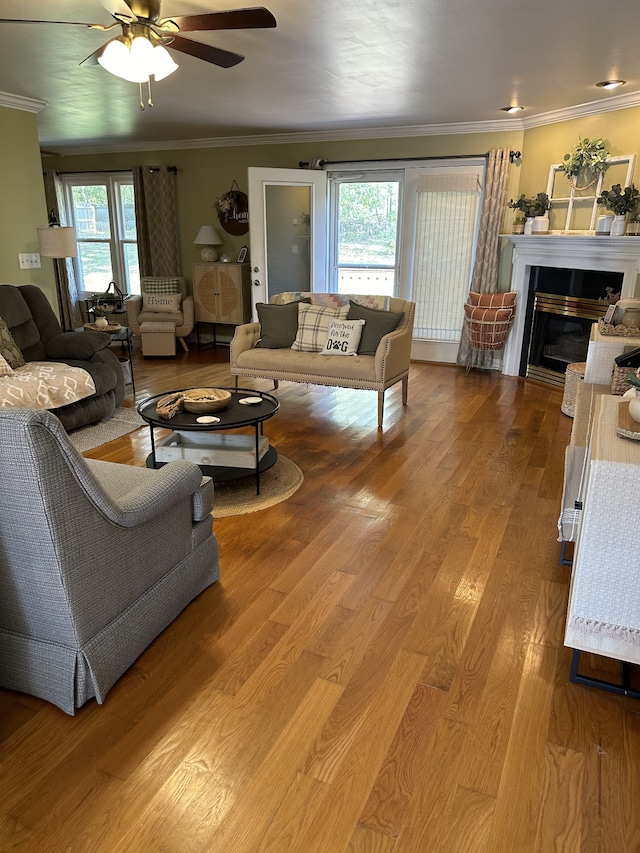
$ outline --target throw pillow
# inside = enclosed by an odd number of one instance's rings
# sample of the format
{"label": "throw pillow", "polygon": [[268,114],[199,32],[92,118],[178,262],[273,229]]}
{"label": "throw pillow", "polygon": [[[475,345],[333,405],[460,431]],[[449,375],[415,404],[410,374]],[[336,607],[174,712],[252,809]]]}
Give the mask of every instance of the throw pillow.
{"label": "throw pillow", "polygon": [[509,320],[513,317],[514,312],[513,308],[486,308],[478,306],[472,306],[468,304],[464,304],[464,310],[467,319],[475,321],[494,322],[505,322]]}
{"label": "throw pillow", "polygon": [[295,340],[298,328],[298,304],[302,302],[309,303],[311,299],[307,298],[284,304],[256,303],[256,309],[260,326],[260,338],[255,345],[256,347],[273,349],[290,348]]}
{"label": "throw pillow", "polygon": [[181,292],[178,280],[174,278],[157,279],[152,281],[148,279],[142,279],[143,293],[152,294],[175,294]]}
{"label": "throw pillow", "polygon": [[298,330],[291,349],[295,351],[306,352],[319,352],[323,349],[328,333],[329,323],[334,319],[347,319],[348,307],[332,308],[323,308],[310,304],[298,303]]}
{"label": "throw pillow", "polygon": [[26,363],[24,358],[13,337],[4,319],[0,318],[0,353],[8,363],[11,368],[15,369],[22,366]]}
{"label": "throw pillow", "polygon": [[517,296],[517,292],[497,293],[479,293],[470,291],[468,301],[470,305],[492,308],[506,308],[515,306]]}
{"label": "throw pillow", "polygon": [[0,376],[6,376],[11,374],[14,372],[13,370],[5,358],[0,354]]}
{"label": "throw pillow", "polygon": [[351,300],[347,318],[348,320],[363,319],[365,323],[358,351],[358,355],[375,355],[378,346],[382,337],[396,329],[404,314],[377,309],[369,308]]}
{"label": "throw pillow", "polygon": [[179,311],[182,298],[182,293],[166,294],[151,294],[143,291],[142,295],[143,301],[143,311],[163,313],[167,313]]}
{"label": "throw pillow", "polygon": [[321,353],[323,355],[356,355],[365,322],[364,320],[332,320],[329,325],[327,339]]}

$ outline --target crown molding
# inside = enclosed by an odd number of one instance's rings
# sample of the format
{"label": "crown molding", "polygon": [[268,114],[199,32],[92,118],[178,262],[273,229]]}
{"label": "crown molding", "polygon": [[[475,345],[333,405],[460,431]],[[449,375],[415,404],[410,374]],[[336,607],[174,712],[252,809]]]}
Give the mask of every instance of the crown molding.
{"label": "crown molding", "polygon": [[38,113],[47,105],[47,101],[19,96],[4,92],[0,92],[0,106],[21,110],[34,113]]}
{"label": "crown molding", "polygon": [[613,96],[561,109],[538,114],[521,120],[524,130],[552,124],[625,109],[640,106],[640,90],[621,95]]}
{"label": "crown molding", "polygon": [[[161,142],[117,143],[101,146],[93,146],[85,142],[72,147],[65,145],[59,156],[176,150],[295,144],[312,144],[333,141],[365,140],[507,132],[520,131],[599,114],[640,106],[640,91],[638,91],[538,114],[527,118],[492,120],[488,121],[449,123],[376,128],[339,129],[284,133],[227,136],[184,140],[172,140]],[[39,106],[38,110],[45,106],[46,102],[23,99],[18,99],[26,103]],[[4,94],[0,93],[0,106]],[[55,149],[55,142],[50,146]]]}
{"label": "crown molding", "polygon": [[366,128],[253,135],[219,137],[147,143],[143,142],[122,145],[90,146],[85,143],[77,147],[65,147],[60,156],[90,153],[94,154],[107,153],[214,148],[247,146],[278,145],[373,139],[400,138],[509,131],[522,131],[522,120],[493,120],[482,122],[473,122],[379,128]]}

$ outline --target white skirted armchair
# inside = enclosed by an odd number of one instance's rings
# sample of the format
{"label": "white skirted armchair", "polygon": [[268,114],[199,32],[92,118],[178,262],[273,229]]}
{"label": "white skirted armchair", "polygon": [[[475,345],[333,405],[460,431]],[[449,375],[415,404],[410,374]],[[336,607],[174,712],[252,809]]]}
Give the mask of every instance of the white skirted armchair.
{"label": "white skirted armchair", "polygon": [[181,459],[156,470],[87,459],[78,454],[58,419],[46,410],[0,408],[0,465],[3,487],[0,493],[0,687],[40,696],[70,714],[94,696],[101,705],[111,687],[149,645],[193,599],[219,578],[217,541],[212,529],[213,482],[194,464]]}

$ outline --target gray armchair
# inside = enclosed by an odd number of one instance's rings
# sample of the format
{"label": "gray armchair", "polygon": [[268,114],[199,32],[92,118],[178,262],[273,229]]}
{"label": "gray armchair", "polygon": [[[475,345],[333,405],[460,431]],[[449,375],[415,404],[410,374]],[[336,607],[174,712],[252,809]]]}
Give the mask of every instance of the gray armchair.
{"label": "gray armchair", "polygon": [[101,704],[110,688],[153,640],[197,595],[219,578],[217,542],[212,530],[213,485],[194,464],[181,459],[156,470],[86,459],[75,450],[58,419],[46,410],[0,409],[0,468],[3,472],[0,505],[0,687],[32,694],[55,704],[70,715],[93,696]]}

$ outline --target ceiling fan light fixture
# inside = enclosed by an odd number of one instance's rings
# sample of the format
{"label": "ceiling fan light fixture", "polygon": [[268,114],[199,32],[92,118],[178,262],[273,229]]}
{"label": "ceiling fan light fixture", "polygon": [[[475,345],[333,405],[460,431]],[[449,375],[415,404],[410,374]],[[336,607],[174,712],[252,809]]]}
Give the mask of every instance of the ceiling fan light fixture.
{"label": "ceiling fan light fixture", "polygon": [[153,49],[153,75],[156,81],[162,80],[177,70],[179,67],[165,47],[159,43]]}

